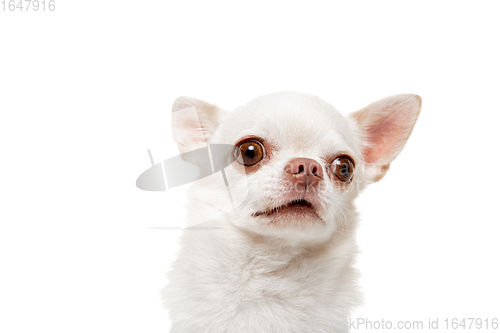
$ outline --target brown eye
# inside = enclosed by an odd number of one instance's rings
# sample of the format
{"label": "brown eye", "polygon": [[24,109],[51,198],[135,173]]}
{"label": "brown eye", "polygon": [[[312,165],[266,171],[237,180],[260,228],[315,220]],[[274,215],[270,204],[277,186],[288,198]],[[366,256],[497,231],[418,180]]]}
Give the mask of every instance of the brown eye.
{"label": "brown eye", "polygon": [[238,162],[246,166],[251,166],[259,162],[263,159],[264,155],[264,149],[261,143],[254,141],[247,141],[240,144],[235,152]]}
{"label": "brown eye", "polygon": [[337,178],[344,182],[351,182],[353,177],[354,165],[350,158],[343,156],[335,159],[332,164],[333,172]]}

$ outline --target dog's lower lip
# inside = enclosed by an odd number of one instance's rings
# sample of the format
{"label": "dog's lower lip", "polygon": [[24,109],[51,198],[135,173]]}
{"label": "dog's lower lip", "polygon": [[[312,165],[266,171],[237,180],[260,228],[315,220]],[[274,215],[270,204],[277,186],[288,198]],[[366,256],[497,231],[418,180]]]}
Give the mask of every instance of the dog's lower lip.
{"label": "dog's lower lip", "polygon": [[301,199],[299,200],[294,200],[284,205],[280,206],[268,211],[260,212],[254,214],[254,216],[266,215],[268,216],[275,215],[279,215],[284,217],[286,215],[295,216],[299,217],[309,215],[317,215],[315,209],[311,203],[305,200]]}

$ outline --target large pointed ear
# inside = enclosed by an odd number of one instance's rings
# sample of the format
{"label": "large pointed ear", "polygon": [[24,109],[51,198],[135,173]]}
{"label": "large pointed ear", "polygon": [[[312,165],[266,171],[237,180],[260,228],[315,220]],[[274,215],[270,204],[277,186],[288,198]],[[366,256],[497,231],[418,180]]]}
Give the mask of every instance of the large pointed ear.
{"label": "large pointed ear", "polygon": [[363,143],[363,157],[365,164],[365,171],[369,177],[369,180],[375,182],[381,179],[387,171],[391,162],[399,155],[411,133],[420,111],[421,105],[421,99],[418,95],[410,94],[402,94],[388,97],[373,103],[362,109],[349,115],[349,118],[356,123],[361,135]]}
{"label": "large pointed ear", "polygon": [[227,112],[216,106],[194,98],[186,97],[179,97],[174,102],[172,110],[172,128],[173,138],[178,144],[180,153],[184,153],[193,150],[204,147],[219,125]]}

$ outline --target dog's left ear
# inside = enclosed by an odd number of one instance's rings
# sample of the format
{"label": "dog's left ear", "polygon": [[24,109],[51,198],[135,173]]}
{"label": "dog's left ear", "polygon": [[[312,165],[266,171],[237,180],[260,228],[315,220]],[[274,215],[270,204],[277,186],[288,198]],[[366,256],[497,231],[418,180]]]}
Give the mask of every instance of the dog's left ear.
{"label": "dog's left ear", "polygon": [[362,109],[349,115],[349,118],[356,123],[361,135],[363,143],[363,157],[365,164],[366,172],[370,181],[375,182],[381,179],[387,171],[391,162],[399,155],[411,133],[420,111],[422,99],[418,95],[410,94],[402,94],[388,97],[373,103]]}
{"label": "dog's left ear", "polygon": [[200,148],[206,147],[207,142],[216,130],[222,120],[228,113],[219,107],[197,99],[189,97],[180,97],[175,100],[172,109],[172,131],[174,140],[178,143],[180,153],[183,153]]}

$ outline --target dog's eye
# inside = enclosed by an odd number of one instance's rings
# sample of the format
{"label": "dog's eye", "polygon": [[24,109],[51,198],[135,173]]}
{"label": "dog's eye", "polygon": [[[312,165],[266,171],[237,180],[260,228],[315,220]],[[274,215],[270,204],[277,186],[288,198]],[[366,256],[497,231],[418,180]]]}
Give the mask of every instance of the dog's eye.
{"label": "dog's eye", "polygon": [[344,182],[351,182],[352,180],[354,169],[354,165],[350,158],[349,158],[345,156],[342,156],[335,159],[332,164],[333,172],[337,178]]}
{"label": "dog's eye", "polygon": [[263,159],[264,155],[264,149],[261,143],[254,141],[247,141],[240,144],[237,148],[236,152],[235,152],[238,162],[246,166],[251,166],[259,162]]}

